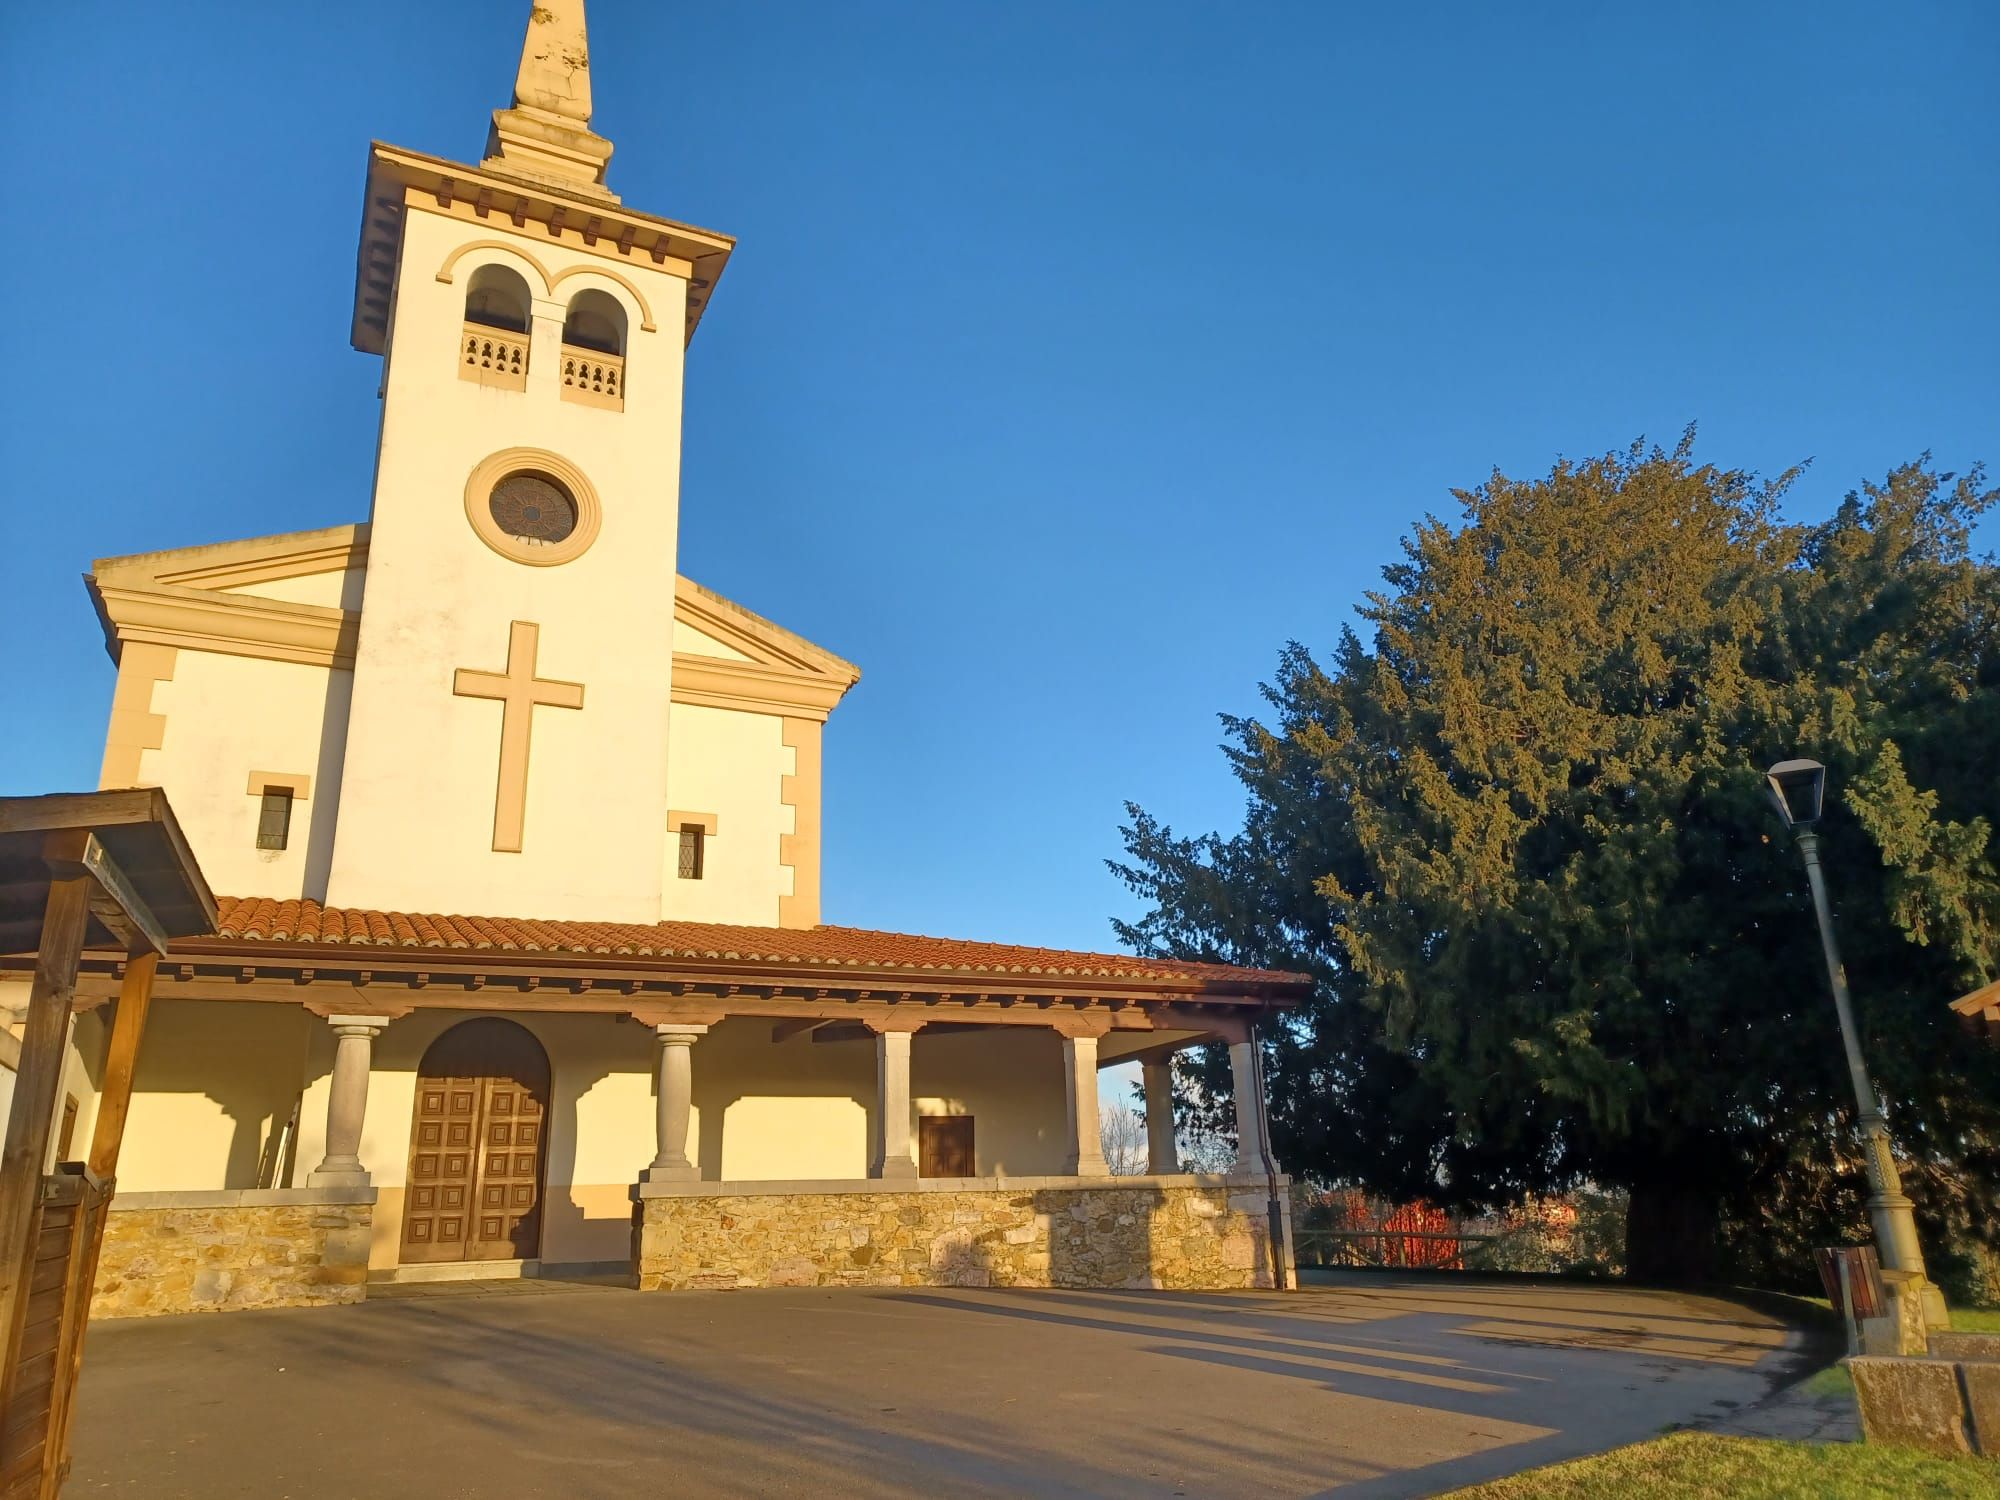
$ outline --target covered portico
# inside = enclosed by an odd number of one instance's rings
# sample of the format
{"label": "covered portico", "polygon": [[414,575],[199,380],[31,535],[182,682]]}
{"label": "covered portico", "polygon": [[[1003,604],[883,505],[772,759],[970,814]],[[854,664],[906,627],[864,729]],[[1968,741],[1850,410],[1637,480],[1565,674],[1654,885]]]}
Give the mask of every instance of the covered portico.
{"label": "covered portico", "polygon": [[[322,909],[310,903],[225,899],[216,938],[178,946],[160,970],[161,1017],[186,1016],[190,1049],[219,1006],[238,1037],[247,1018],[306,1057],[294,1111],[276,1099],[237,1110],[267,1119],[254,1181],[206,1166],[156,1188],[157,1208],[208,1211],[373,1200],[371,1272],[376,1277],[503,1271],[620,1259],[642,1287],[859,1283],[1265,1285],[1284,1281],[1287,1237],[1268,1207],[1284,1186],[1266,1148],[1251,1031],[1259,1015],[1305,994],[1300,976],[1116,955],[1074,954],[853,930],[521,922]],[[1235,1061],[1239,1156],[1230,1173],[1183,1175],[1173,1158],[1170,1057],[1180,1047],[1221,1041]],[[1152,1157],[1147,1176],[1111,1178],[1098,1141],[1099,1069],[1123,1061],[1142,1065]],[[482,1065],[467,1046],[486,1033],[526,1061]],[[82,984],[84,1003],[117,983],[116,960],[106,954]],[[296,1114],[289,1140],[274,1141],[280,1115]]]}

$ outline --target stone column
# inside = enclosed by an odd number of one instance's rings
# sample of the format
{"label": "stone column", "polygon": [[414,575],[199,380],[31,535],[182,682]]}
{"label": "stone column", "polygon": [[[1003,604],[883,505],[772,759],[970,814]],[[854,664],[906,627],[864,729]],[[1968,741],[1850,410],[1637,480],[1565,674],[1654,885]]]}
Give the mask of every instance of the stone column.
{"label": "stone column", "polygon": [[656,1023],[656,1117],[657,1151],[653,1162],[639,1173],[641,1182],[696,1181],[700,1178],[699,1166],[691,1162],[686,1150],[691,1116],[691,1048],[697,1038],[707,1033],[707,1025],[677,1023]]}
{"label": "stone column", "polygon": [[1109,1168],[1102,1154],[1097,1081],[1098,1036],[1090,1035],[1063,1036],[1064,1075],[1067,1124],[1067,1147],[1063,1168],[1064,1175],[1094,1177],[1109,1176]]}
{"label": "stone column", "polygon": [[531,303],[529,364],[527,374],[526,391],[554,400],[560,391],[562,344],[562,334],[567,309],[563,302],[534,297]]}
{"label": "stone column", "polygon": [[1145,1061],[1142,1068],[1148,1147],[1148,1173],[1154,1175],[1171,1175],[1179,1172],[1173,1112],[1172,1067],[1169,1058]]}
{"label": "stone column", "polygon": [[877,1122],[875,1144],[868,1170],[870,1178],[898,1180],[916,1179],[919,1170],[912,1151],[911,1124],[910,1062],[913,1033],[909,1030],[878,1030],[876,1036],[877,1088]]}
{"label": "stone column", "polygon": [[1238,1151],[1234,1169],[1238,1173],[1261,1174],[1266,1171],[1265,1157],[1267,1149],[1262,1126],[1263,1114],[1257,1074],[1254,1039],[1230,1043],[1230,1054],[1238,1135]]}
{"label": "stone column", "polygon": [[329,1089],[325,1158],[306,1177],[307,1187],[368,1186],[371,1179],[358,1154],[362,1137],[371,1063],[372,1041],[386,1025],[387,1018],[377,1015],[331,1015],[326,1018],[338,1038]]}

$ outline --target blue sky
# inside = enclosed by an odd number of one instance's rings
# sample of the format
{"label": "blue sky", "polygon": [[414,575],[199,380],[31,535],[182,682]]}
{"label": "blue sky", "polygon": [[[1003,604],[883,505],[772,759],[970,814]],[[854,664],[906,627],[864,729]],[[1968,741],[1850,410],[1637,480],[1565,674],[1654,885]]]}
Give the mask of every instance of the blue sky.
{"label": "blue sky", "polygon": [[[611,182],[631,206],[736,234],[741,244],[690,352],[680,563],[688,574],[861,663],[866,677],[829,725],[826,916],[832,922],[1100,947],[1129,900],[1103,867],[1128,797],[1188,831],[1232,822],[1241,800],[1216,751],[1218,711],[1249,711],[1286,638],[1328,645],[1416,516],[1454,507],[1447,490],[1700,424],[1703,457],[1771,472],[1811,458],[1794,513],[1823,515],[1846,489],[1929,447],[1949,467],[2000,457],[2000,115],[1992,108],[2000,8],[1987,4],[1690,5],[686,4],[590,0],[598,128],[617,142]],[[9,315],[0,325],[9,529],[0,561],[0,792],[94,785],[113,676],[79,578],[94,556],[348,522],[368,512],[378,363],[346,347],[367,140],[471,159],[509,89],[527,5],[509,0],[415,0],[395,8],[241,4],[9,6],[0,26],[10,159]]]}

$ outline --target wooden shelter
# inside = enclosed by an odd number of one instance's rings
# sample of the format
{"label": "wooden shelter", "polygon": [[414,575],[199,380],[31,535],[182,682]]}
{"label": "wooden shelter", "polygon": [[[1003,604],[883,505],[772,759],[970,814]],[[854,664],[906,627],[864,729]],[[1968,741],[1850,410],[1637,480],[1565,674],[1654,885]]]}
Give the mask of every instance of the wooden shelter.
{"label": "wooden shelter", "polygon": [[[0,1392],[0,1497],[53,1496],[67,1468],[67,1431],[94,1278],[156,966],[170,939],[206,935],[215,929],[216,907],[162,790],[137,789],[0,799],[0,953],[37,955],[0,1170]],[[106,1054],[94,1132],[86,1161],[48,1164],[81,955],[84,946],[115,947],[127,955]]]}
{"label": "wooden shelter", "polygon": [[1953,1002],[1952,1009],[1970,1029],[1985,1036],[1988,1041],[2000,1046],[2000,980],[1995,980]]}

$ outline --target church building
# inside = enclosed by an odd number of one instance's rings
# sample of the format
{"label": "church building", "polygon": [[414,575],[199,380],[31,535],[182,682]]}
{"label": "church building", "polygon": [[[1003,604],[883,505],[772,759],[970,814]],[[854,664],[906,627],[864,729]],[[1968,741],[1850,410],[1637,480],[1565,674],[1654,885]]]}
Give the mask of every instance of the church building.
{"label": "church building", "polygon": [[[99,784],[164,788],[219,903],[215,935],[174,944],[159,969],[96,1290],[100,1316],[355,1300],[383,1281],[488,1275],[620,1274],[646,1289],[800,1284],[1247,1287],[1288,1283],[1285,1183],[1267,1148],[1253,1027],[1310,991],[1303,975],[822,925],[822,742],[859,668],[680,573],[677,535],[686,352],[730,259],[731,238],[627,207],[605,182],[613,144],[594,132],[583,0],[533,5],[511,106],[497,111],[476,166],[377,143],[368,150],[351,337],[381,384],[373,498],[356,524],[96,560],[87,582],[117,674]],[[1176,1049],[1218,1041],[1233,1059],[1239,1157],[1227,1173],[1186,1175],[1175,1162],[1169,1059]],[[78,992],[60,1134],[87,1141],[120,953],[89,952]],[[1099,1069],[1142,1064],[1151,1157],[1146,1175],[1110,1177],[1099,1143]],[[27,961],[8,961],[0,1005],[25,999]]]}

